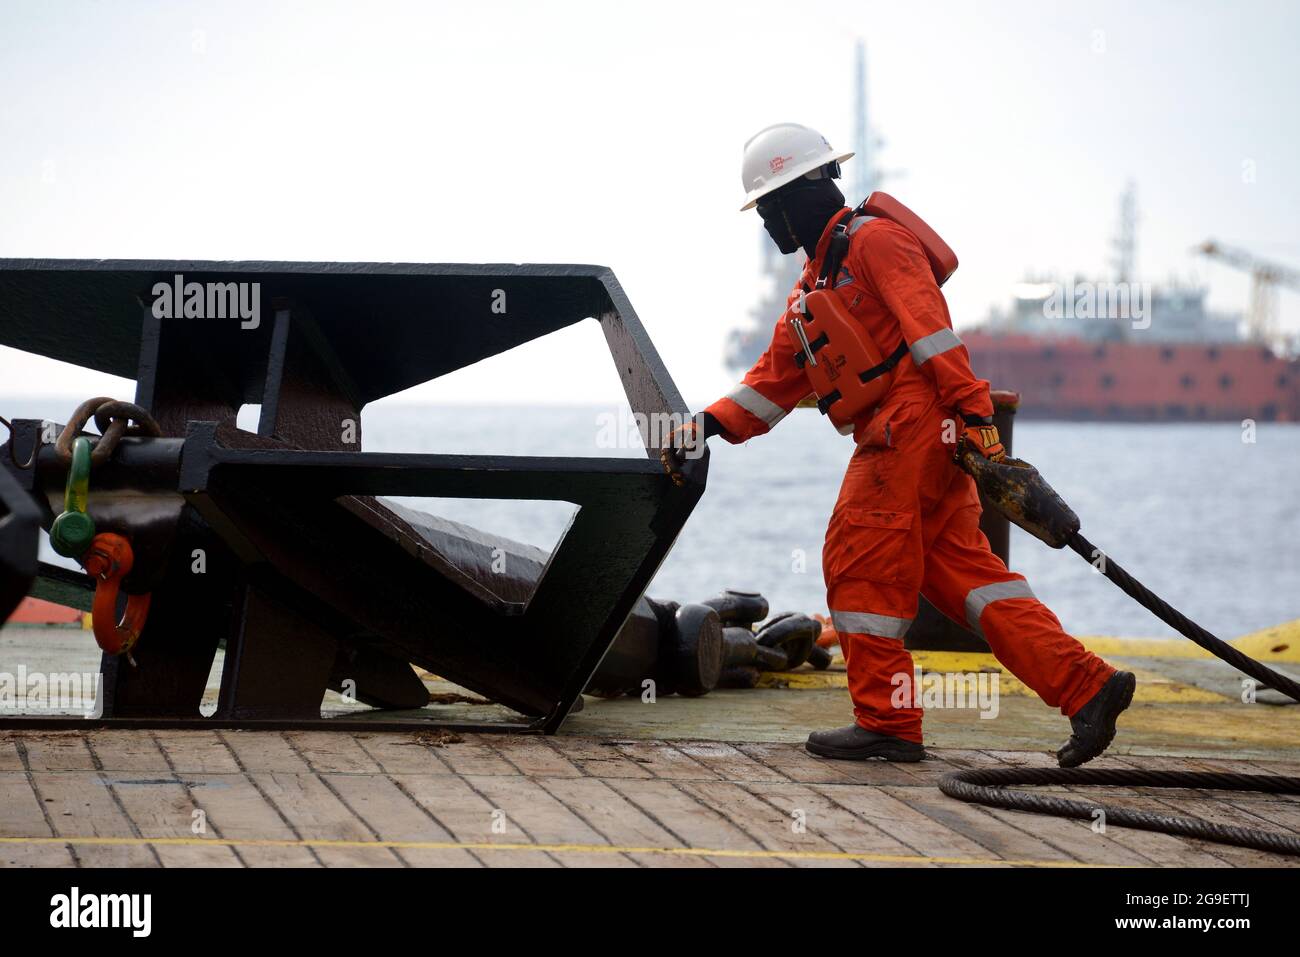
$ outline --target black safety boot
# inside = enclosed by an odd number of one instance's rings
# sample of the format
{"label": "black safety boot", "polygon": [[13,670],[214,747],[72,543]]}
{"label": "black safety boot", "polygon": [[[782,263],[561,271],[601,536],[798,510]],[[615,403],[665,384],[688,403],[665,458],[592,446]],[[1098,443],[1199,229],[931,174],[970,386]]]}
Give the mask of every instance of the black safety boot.
{"label": "black safety boot", "polygon": [[898,762],[917,762],[927,757],[923,745],[892,736],[873,732],[854,724],[840,729],[810,733],[805,746],[810,753],[828,758],[848,760],[864,760],[875,758]]}
{"label": "black safety boot", "polygon": [[1063,768],[1077,767],[1103,753],[1115,737],[1117,717],[1131,704],[1136,686],[1136,679],[1133,673],[1118,670],[1103,686],[1070,720],[1073,732],[1066,744],[1057,752],[1059,766]]}

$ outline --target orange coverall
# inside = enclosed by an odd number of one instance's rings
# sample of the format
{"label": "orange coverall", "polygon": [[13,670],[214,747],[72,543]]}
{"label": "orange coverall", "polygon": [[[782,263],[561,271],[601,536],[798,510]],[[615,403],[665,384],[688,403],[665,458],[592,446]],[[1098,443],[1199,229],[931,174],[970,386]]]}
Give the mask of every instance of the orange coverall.
{"label": "orange coverall", "polygon": [[[1023,576],[1008,571],[979,529],[980,505],[973,479],[952,462],[952,444],[962,431],[961,413],[986,416],[993,412],[988,383],[974,376],[966,349],[952,329],[947,306],[919,242],[906,229],[884,218],[857,216],[849,222],[850,247],[832,287],[857,320],[861,321],[885,356],[905,341],[910,349],[896,368],[893,385],[873,414],[865,411],[854,423],[855,448],[826,532],[822,561],[831,619],[841,639],[857,723],[864,728],[919,743],[922,739],[922,709],[912,701],[892,701],[902,681],[912,688],[913,660],[902,644],[922,594],[944,614],[983,636],[999,661],[1050,705],[1071,716],[1099,690],[1115,670],[1063,631],[1057,617],[1034,596]],[[767,350],[733,391],[708,407],[729,442],[737,443],[767,432],[811,392],[810,383],[793,358],[796,349],[780,318]],[[830,222],[786,305],[791,309],[802,289],[812,290],[841,210]]]}

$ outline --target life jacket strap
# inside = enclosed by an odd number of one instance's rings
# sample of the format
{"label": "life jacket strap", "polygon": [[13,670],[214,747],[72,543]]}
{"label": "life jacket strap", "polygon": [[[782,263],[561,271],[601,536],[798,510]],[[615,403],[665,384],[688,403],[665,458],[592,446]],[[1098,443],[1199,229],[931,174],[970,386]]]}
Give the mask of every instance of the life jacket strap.
{"label": "life jacket strap", "polygon": [[907,344],[904,340],[892,354],[877,365],[859,374],[860,381],[865,383],[886,374],[894,368],[909,351]]}
{"label": "life jacket strap", "polygon": [[829,344],[829,338],[826,332],[822,332],[821,335],[809,343],[809,347],[807,351],[801,350],[794,355],[794,360],[798,368],[802,369],[808,361],[808,352],[815,356],[824,347]]}
{"label": "life jacket strap", "polygon": [[838,401],[842,398],[841,392],[837,389],[818,399],[817,404],[817,409],[822,415],[826,415],[831,405]]}
{"label": "life jacket strap", "polygon": [[860,208],[848,210],[841,214],[834,227],[828,248],[815,288],[820,289],[824,288],[829,280],[836,276],[848,251],[850,241],[846,223],[859,213]]}
{"label": "life jacket strap", "polygon": [[[859,379],[864,383],[868,382],[891,371],[909,351],[906,342],[903,342],[890,356],[877,365],[859,374]],[[841,391],[837,389],[818,399],[817,404],[818,411],[825,416],[833,404],[842,398]]]}

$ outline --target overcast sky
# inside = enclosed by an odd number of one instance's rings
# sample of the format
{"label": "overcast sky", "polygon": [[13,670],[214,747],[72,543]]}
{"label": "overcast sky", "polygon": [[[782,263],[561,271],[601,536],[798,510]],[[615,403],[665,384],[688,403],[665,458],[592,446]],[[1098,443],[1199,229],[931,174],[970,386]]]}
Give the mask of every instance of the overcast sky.
{"label": "overcast sky", "polygon": [[[744,139],[773,121],[801,121],[848,149],[853,132],[853,46],[859,36],[867,42],[872,123],[886,141],[878,162],[898,175],[886,187],[936,226],[959,254],[963,266],[945,288],[958,327],[980,320],[1028,271],[1094,274],[1106,269],[1122,185],[1135,180],[1141,217],[1138,264],[1143,278],[1200,277],[1220,310],[1245,308],[1247,279],[1191,256],[1189,246],[1210,236],[1300,266],[1299,4],[1282,2],[976,3],[672,3],[358,3],[0,2],[0,257],[173,258],[452,262],[590,262],[613,267],[688,401],[702,405],[732,382],[720,362],[726,331],[744,322],[758,292],[759,224],[755,213],[741,214],[740,154]],[[500,400],[605,401],[620,392],[594,322],[492,361]],[[129,384],[0,348],[0,391],[7,395],[131,393]],[[470,369],[409,393],[403,399],[457,400],[481,395],[482,369]],[[1285,328],[1300,329],[1300,297],[1281,296]]]}

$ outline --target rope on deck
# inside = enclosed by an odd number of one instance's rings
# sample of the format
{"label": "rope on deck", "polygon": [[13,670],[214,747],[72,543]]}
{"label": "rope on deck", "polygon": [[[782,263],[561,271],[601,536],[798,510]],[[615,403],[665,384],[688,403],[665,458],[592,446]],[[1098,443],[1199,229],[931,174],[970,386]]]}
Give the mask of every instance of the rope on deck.
{"label": "rope on deck", "polygon": [[1134,787],[1179,788],[1258,792],[1276,794],[1300,794],[1300,778],[1276,775],[1252,775],[1232,773],[1128,769],[999,768],[962,770],[944,775],[939,782],[940,791],[955,799],[988,806],[1093,821],[1100,810],[1104,824],[1172,834],[1280,854],[1300,856],[1300,838],[1276,832],[1212,823],[1206,820],[1153,813],[1119,806],[1070,800],[1053,796],[1006,789],[1008,785],[1084,786],[1095,785]]}

